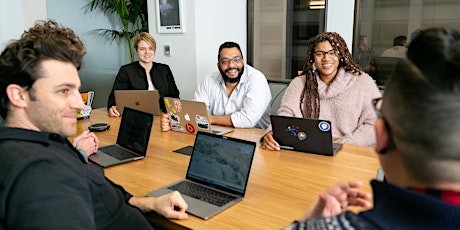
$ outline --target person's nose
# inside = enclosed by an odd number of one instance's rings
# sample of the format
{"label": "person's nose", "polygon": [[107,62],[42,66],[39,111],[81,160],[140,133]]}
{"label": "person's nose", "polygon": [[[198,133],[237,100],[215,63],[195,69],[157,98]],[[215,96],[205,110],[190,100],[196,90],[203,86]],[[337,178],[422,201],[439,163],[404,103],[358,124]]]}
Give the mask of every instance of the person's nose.
{"label": "person's nose", "polygon": [[72,107],[78,110],[83,110],[85,107],[85,105],[82,99],[81,95],[78,91],[72,95],[71,106]]}
{"label": "person's nose", "polygon": [[237,62],[233,59],[230,59],[229,62],[228,66],[231,68],[233,68],[238,67],[238,66]]}

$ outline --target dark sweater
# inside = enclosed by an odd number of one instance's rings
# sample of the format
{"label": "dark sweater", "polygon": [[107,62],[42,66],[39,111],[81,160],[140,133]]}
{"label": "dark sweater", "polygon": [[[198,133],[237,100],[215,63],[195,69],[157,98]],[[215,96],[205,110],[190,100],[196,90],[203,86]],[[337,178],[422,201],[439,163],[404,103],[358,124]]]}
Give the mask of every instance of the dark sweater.
{"label": "dark sweater", "polygon": [[400,229],[460,229],[460,207],[450,204],[435,197],[403,188],[384,182],[379,182],[374,180],[371,183],[373,189],[374,199],[374,207],[368,211],[360,212],[358,215],[348,211],[333,217],[313,217],[297,225],[295,229],[389,229],[393,230]]}
{"label": "dark sweater", "polygon": [[0,128],[0,225],[7,229],[153,229],[139,209],[127,203],[131,195],[122,188],[105,178],[103,169],[94,164],[90,165],[86,164],[80,154],[67,139],[63,138],[56,134],[20,129],[7,128]]}

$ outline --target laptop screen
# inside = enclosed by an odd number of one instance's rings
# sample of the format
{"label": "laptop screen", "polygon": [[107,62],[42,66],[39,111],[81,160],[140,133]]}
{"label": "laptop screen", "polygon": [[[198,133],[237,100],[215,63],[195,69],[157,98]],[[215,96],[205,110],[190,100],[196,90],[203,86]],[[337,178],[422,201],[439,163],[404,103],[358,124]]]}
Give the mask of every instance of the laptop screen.
{"label": "laptop screen", "polygon": [[195,141],[194,147],[187,174],[187,179],[198,180],[210,185],[215,185],[225,190],[229,190],[239,194],[244,195],[248,180],[256,145],[254,142],[236,139],[228,137],[201,132],[198,132]]}
{"label": "laptop screen", "polygon": [[144,156],[147,150],[149,140],[154,116],[151,114],[125,107],[124,112],[122,116],[121,122],[117,139],[117,143],[121,146],[131,150]]}

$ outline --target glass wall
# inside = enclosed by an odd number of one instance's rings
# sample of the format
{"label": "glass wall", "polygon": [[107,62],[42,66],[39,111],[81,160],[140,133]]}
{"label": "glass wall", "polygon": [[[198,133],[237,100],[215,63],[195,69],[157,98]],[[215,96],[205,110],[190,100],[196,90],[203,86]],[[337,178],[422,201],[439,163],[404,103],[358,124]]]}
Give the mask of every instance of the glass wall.
{"label": "glass wall", "polygon": [[[407,44],[410,44],[410,40],[421,30],[434,27],[441,27],[452,28],[460,30],[460,15],[457,10],[460,9],[460,1],[456,0],[357,0],[355,9],[355,27],[353,47],[353,55],[356,61],[360,63],[372,77],[376,80],[379,85],[383,85],[395,64],[401,58],[405,58],[399,54],[404,51],[403,47],[405,43],[400,43],[401,38],[407,38]],[[360,37],[367,36],[367,44],[361,43],[360,49]],[[368,54],[369,56],[368,60],[365,59]]]}
{"label": "glass wall", "polygon": [[326,5],[325,1],[311,0],[248,0],[248,53],[247,62],[264,73],[269,80],[276,81],[283,81],[291,79],[298,75],[298,71],[302,69],[306,53],[306,46],[308,39],[324,31],[325,25],[325,9]]}

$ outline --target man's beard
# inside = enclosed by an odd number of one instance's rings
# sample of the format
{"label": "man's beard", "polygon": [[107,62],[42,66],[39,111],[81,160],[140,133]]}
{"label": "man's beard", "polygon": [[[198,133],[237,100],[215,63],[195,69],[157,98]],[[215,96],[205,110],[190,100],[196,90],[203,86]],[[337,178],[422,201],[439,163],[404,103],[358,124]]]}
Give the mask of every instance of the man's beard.
{"label": "man's beard", "polygon": [[[225,71],[219,68],[219,70],[225,82],[231,83],[235,83],[239,82],[240,79],[244,71],[244,65],[241,69],[235,68],[229,68],[225,70]],[[238,76],[235,78],[231,78],[226,75],[227,71],[232,70],[234,69],[237,69],[238,71]]]}

